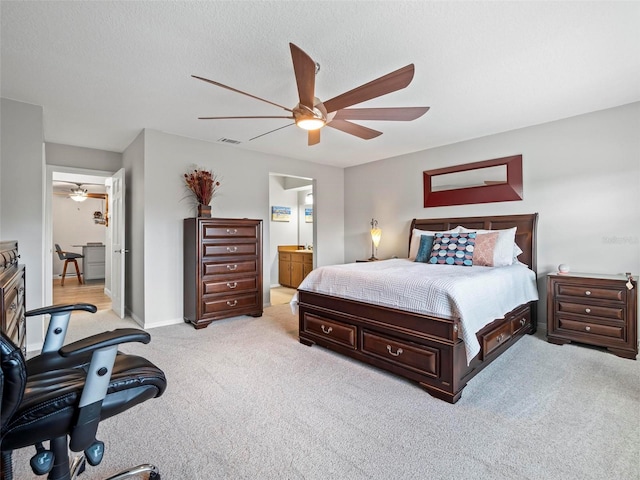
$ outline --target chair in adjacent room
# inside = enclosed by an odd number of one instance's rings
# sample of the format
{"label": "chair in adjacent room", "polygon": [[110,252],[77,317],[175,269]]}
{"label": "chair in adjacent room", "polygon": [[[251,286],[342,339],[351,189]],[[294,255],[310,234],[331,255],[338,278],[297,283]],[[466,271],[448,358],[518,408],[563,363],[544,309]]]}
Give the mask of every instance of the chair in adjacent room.
{"label": "chair in adjacent room", "polygon": [[[35,445],[36,452],[31,461],[31,467],[36,475],[48,475],[47,480],[73,480],[89,465],[99,465],[105,452],[105,444],[95,438],[99,423],[145,401],[162,395],[166,387],[165,373],[149,361],[138,356],[118,352],[119,344],[132,342],[149,343],[150,335],[143,330],[127,328],[105,332],[59,347],[64,338],[64,318],[73,310],[95,311],[95,306],[83,304],[46,307],[28,312],[27,316],[50,313],[52,320],[42,354],[25,361],[22,351],[4,334],[0,334],[0,447],[2,458],[2,480],[13,480],[12,451]],[[131,478],[148,471],[150,480],[160,480],[160,473],[154,465],[144,463],[113,476],[109,480]],[[70,462],[68,450],[84,453]],[[49,449],[45,448],[44,442],[49,442]]]}
{"label": "chair in adjacent room", "polygon": [[61,282],[61,286],[64,286],[64,281],[69,262],[74,264],[78,280],[80,284],[83,284],[82,278],[80,272],[77,260],[85,257],[81,254],[71,252],[63,251],[60,246],[60,245],[56,243],[55,248],[60,260],[64,261],[64,264]]}

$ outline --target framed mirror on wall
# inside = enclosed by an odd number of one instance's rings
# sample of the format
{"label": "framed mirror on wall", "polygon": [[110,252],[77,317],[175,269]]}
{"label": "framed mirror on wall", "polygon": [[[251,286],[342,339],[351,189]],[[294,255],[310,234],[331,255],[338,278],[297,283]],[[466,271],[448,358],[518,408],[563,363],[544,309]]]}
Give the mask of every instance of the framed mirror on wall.
{"label": "framed mirror on wall", "polygon": [[423,173],[424,207],[445,206],[522,200],[523,196],[522,163],[522,154],[501,158],[425,171]]}

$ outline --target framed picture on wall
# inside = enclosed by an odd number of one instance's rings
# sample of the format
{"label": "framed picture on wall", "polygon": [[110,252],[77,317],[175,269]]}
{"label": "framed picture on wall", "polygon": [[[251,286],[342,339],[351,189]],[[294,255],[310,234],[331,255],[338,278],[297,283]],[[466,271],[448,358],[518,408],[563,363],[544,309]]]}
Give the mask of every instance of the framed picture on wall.
{"label": "framed picture on wall", "polygon": [[313,207],[305,207],[304,212],[305,210],[305,223],[313,223]]}
{"label": "framed picture on wall", "polygon": [[276,206],[272,206],[271,209],[272,217],[272,221],[285,222],[289,222],[291,215],[291,207]]}

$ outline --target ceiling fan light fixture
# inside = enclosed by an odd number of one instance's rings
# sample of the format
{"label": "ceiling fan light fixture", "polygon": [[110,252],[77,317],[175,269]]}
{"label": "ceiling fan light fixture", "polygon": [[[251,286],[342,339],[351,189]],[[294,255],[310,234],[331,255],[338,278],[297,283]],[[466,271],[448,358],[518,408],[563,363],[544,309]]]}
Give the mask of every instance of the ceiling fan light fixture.
{"label": "ceiling fan light fixture", "polygon": [[301,128],[307,130],[316,130],[322,128],[326,123],[324,119],[318,118],[303,118],[296,120],[296,125]]}
{"label": "ceiling fan light fixture", "polygon": [[299,104],[296,108],[293,109],[293,114],[294,120],[297,126],[305,130],[317,130],[325,126],[327,119],[326,115],[323,111],[316,107],[312,109],[309,108],[304,105]]}
{"label": "ceiling fan light fixture", "polygon": [[79,187],[75,189],[71,189],[70,198],[75,201],[77,202],[81,202],[85,201],[88,197],[87,196],[87,190]]}

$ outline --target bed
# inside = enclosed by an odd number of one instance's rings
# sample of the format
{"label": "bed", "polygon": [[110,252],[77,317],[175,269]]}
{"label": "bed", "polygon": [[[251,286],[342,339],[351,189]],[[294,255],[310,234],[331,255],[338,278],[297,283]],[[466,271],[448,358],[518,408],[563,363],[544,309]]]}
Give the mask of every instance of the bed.
{"label": "bed", "polygon": [[[379,295],[380,299],[364,301],[366,286],[360,287],[363,295],[326,293],[331,290],[315,288],[323,274],[335,285],[340,284],[337,270],[361,271],[372,278],[384,270],[394,272],[404,262],[409,265],[408,258],[315,269],[310,273],[300,286],[292,303],[297,307],[299,322],[299,341],[306,346],[318,345],[418,383],[425,390],[434,397],[453,403],[458,401],[467,382],[499,356],[525,334],[536,332],[536,317],[537,291],[512,308],[482,322],[479,330],[471,332],[467,317],[472,317],[474,312],[467,303],[464,315],[425,313],[419,309],[394,306],[390,303],[384,304],[384,294]],[[411,238],[416,236],[415,230],[437,232],[447,231],[463,225],[468,231],[516,229],[515,242],[521,251],[512,267],[527,270],[534,290],[536,282],[536,232],[537,214],[429,219],[413,219],[409,233],[409,249],[411,258]],[[465,270],[469,272],[482,270],[495,271],[502,268],[442,266],[441,271]],[[491,301],[486,301],[492,296],[482,295],[486,303],[493,303],[493,299],[501,300],[508,292],[494,296]],[[401,285],[393,287],[399,297],[409,287]],[[509,287],[511,280],[506,280],[507,289],[519,290],[520,286]],[[490,311],[478,304],[477,311]],[[493,280],[484,280],[484,284],[493,284]],[[345,285],[354,282],[343,280]],[[384,288],[392,284],[389,280]]]}

